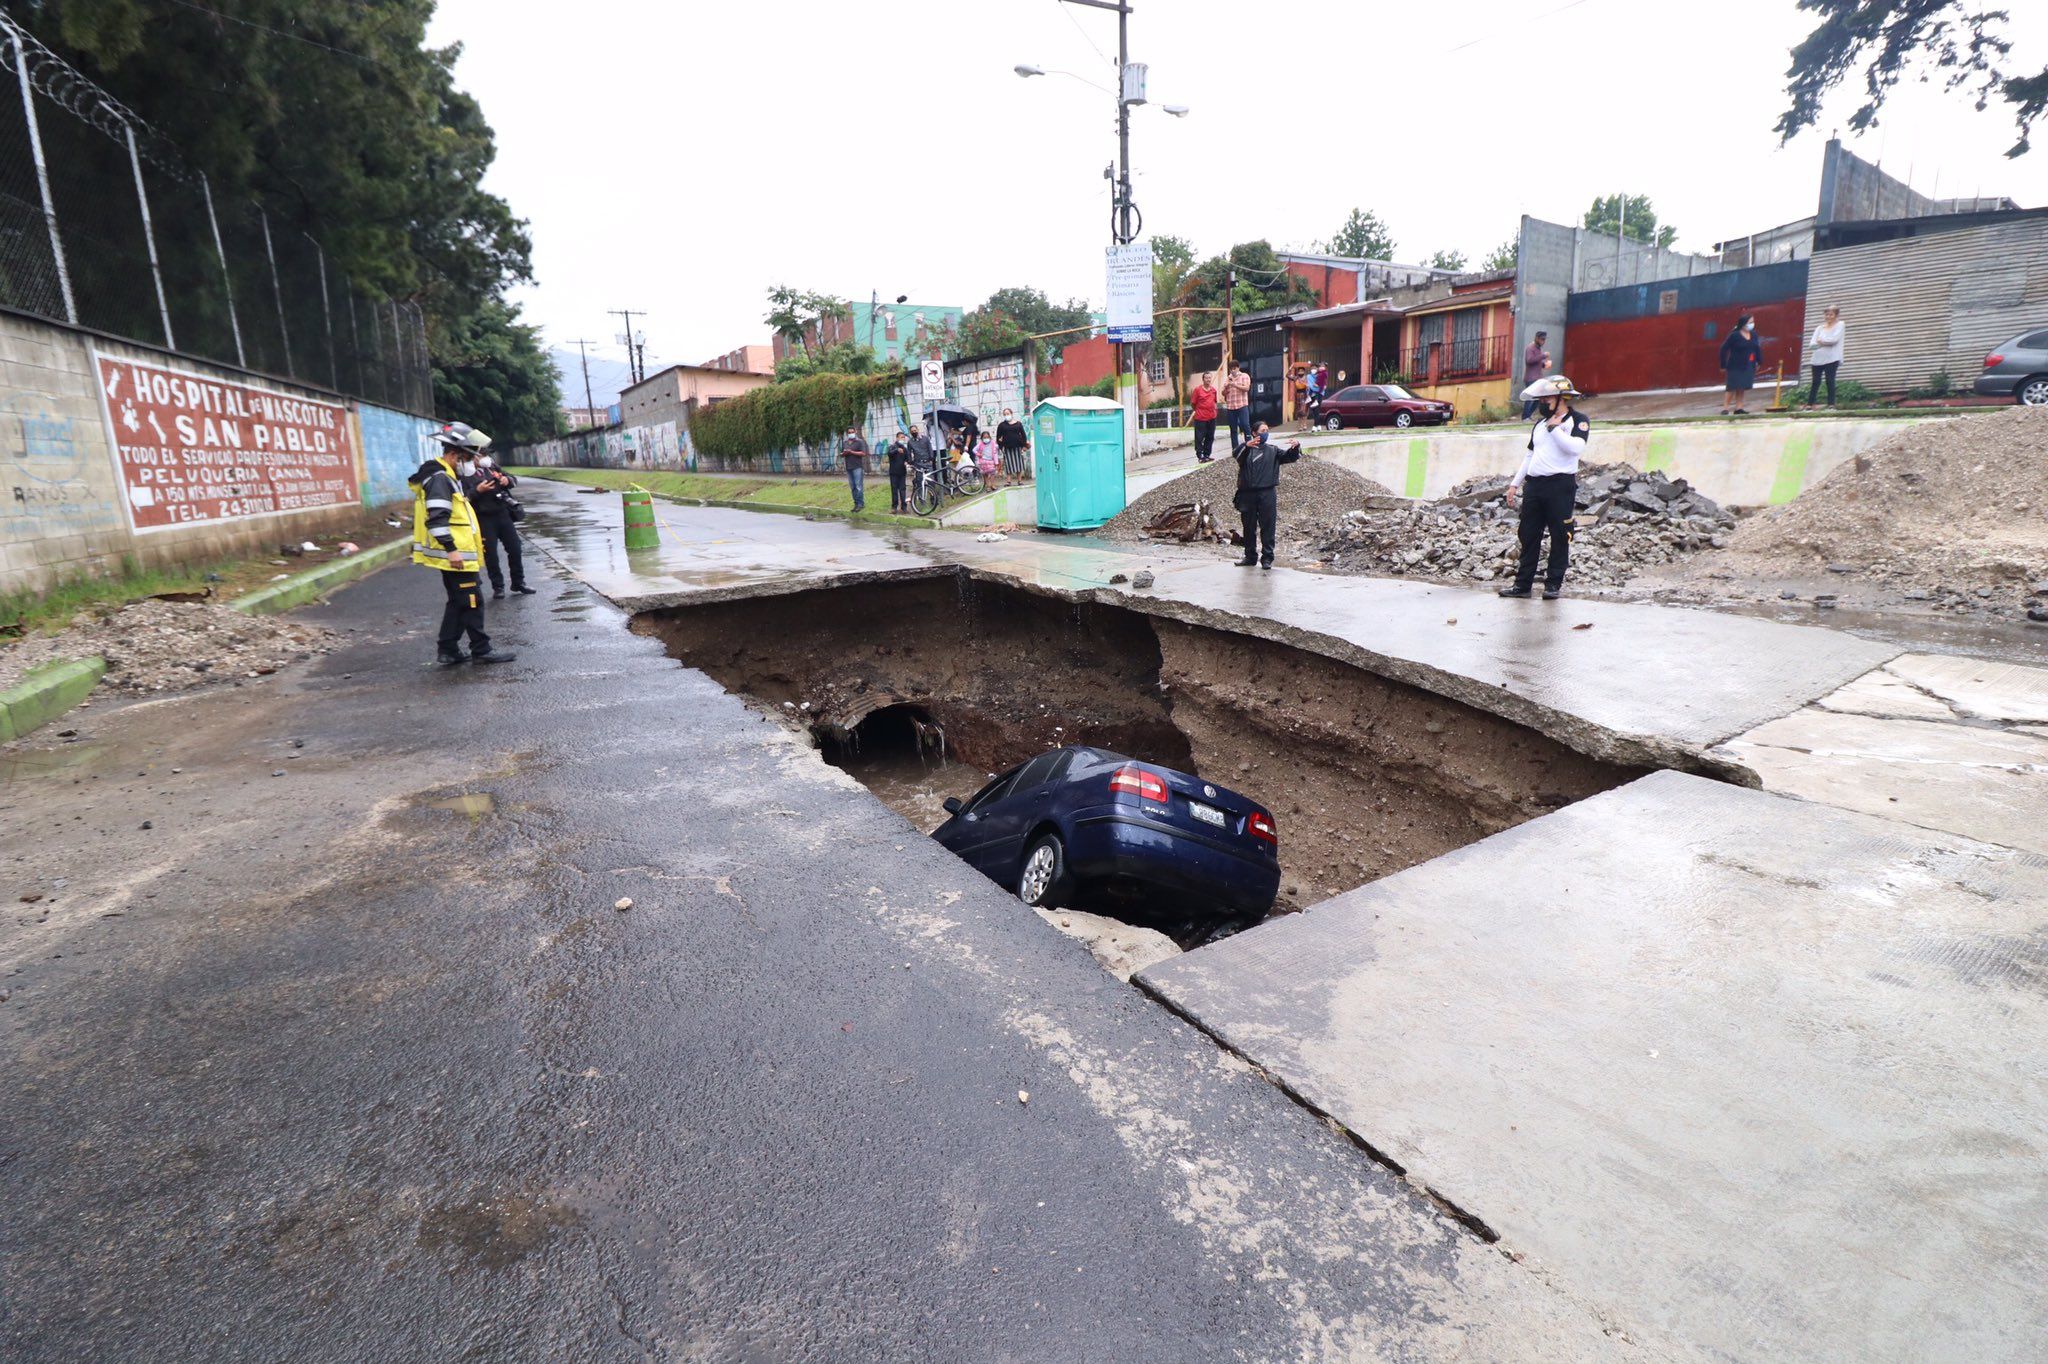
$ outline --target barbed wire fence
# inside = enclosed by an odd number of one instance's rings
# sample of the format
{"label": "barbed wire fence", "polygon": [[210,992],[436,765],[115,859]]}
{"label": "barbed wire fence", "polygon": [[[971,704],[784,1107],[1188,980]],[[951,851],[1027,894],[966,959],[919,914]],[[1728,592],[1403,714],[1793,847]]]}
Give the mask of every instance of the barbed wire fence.
{"label": "barbed wire fence", "polygon": [[423,312],[416,302],[378,297],[339,272],[315,239],[251,203],[216,200],[208,180],[156,130],[0,11],[0,56],[17,88],[10,96],[0,81],[0,304],[54,320],[425,414],[432,413],[432,386]]}

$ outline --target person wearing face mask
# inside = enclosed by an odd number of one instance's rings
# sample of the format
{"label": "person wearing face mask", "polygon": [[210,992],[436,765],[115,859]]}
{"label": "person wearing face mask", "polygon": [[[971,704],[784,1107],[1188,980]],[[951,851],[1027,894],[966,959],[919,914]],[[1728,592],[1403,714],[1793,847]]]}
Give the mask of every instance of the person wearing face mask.
{"label": "person wearing face mask", "polygon": [[[491,444],[487,435],[459,421],[442,428],[434,437],[441,448],[437,456],[422,463],[408,480],[414,492],[413,562],[439,571],[446,598],[438,639],[437,663],[446,666],[469,662],[482,664],[513,661],[512,652],[494,649],[485,630],[477,562],[483,545],[478,519],[464,483],[477,475],[477,456]],[[461,647],[466,633],[469,648],[466,654]]]}
{"label": "person wearing face mask", "polygon": [[482,538],[482,561],[491,583],[493,599],[502,599],[506,594],[505,570],[500,567],[497,556],[502,545],[513,594],[532,595],[536,592],[525,583],[521,540],[516,526],[515,511],[518,505],[511,494],[518,480],[501,469],[489,453],[478,453],[475,474],[465,480],[465,491],[477,516]]}
{"label": "person wearing face mask", "polygon": [[1738,319],[1735,330],[1725,339],[1719,353],[1719,362],[1725,373],[1724,404],[1720,415],[1746,415],[1746,394],[1754,388],[1757,370],[1762,358],[1761,347],[1755,336],[1754,316],[1745,314]]}
{"label": "person wearing face mask", "polygon": [[1524,460],[1506,490],[1507,505],[1520,510],[1520,556],[1514,585],[1499,591],[1501,597],[1530,598],[1546,533],[1550,539],[1543,600],[1555,600],[1560,596],[1568,566],[1577,490],[1577,472],[1590,436],[1590,421],[1570,403],[1582,395],[1565,375],[1543,377],[1523,390],[1522,400],[1538,404],[1538,418],[1531,431]]}

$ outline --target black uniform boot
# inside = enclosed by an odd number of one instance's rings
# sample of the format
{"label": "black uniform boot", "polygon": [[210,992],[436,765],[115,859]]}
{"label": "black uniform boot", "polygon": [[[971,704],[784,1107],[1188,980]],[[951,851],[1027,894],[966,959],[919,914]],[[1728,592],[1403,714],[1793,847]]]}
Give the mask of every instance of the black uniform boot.
{"label": "black uniform boot", "polygon": [[1497,596],[1508,598],[1529,598],[1534,594],[1531,587],[1513,586],[1498,590]]}
{"label": "black uniform boot", "polygon": [[454,650],[437,650],[436,664],[440,666],[450,666],[457,665],[470,661],[470,656],[458,649]]}
{"label": "black uniform boot", "polygon": [[469,656],[469,661],[476,664],[494,664],[514,661],[517,655],[513,652],[494,648],[486,651],[473,654]]}

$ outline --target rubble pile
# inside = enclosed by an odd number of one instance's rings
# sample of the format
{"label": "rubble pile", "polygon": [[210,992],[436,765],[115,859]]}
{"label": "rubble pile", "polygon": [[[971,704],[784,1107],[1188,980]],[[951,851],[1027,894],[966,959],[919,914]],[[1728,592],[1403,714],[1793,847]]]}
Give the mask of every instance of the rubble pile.
{"label": "rubble pile", "polygon": [[[1209,464],[1168,482],[1139,497],[1096,533],[1120,543],[1157,543],[1175,541],[1197,502],[1212,519],[1218,542],[1229,542],[1241,523],[1234,506],[1237,466],[1226,454]],[[1283,557],[1305,553],[1331,535],[1345,513],[1362,505],[1370,497],[1391,494],[1383,485],[1305,452],[1300,460],[1281,469],[1278,500],[1277,541]],[[1182,509],[1166,523],[1176,527],[1170,534],[1154,534],[1148,528],[1177,509]],[[1198,530],[1188,541],[1198,545],[1208,538]]]}
{"label": "rubble pile", "polygon": [[83,612],[60,634],[25,638],[0,650],[0,686],[8,686],[29,670],[55,660],[100,655],[108,666],[101,685],[123,693],[145,695],[175,691],[215,682],[270,674],[294,661],[330,651],[340,641],[329,630],[275,616],[253,616],[232,609],[220,601],[149,599],[134,602],[106,613]]}
{"label": "rubble pile", "polygon": [[[1506,476],[1481,476],[1460,484],[1436,502],[1377,496],[1345,515],[1320,548],[1332,570],[1357,574],[1380,573],[1477,580],[1512,577],[1518,553],[1518,512],[1506,506]],[[1672,562],[1697,551],[1726,545],[1736,518],[1681,479],[1673,480],[1659,472],[1644,473],[1625,463],[1581,468],[1571,563],[1572,580],[1581,584],[1619,585],[1649,568]]]}
{"label": "rubble pile", "polygon": [[1749,579],[1837,574],[1845,586],[1877,591],[1952,611],[2023,610],[2035,584],[2048,577],[2048,498],[2041,481],[2042,453],[2048,446],[2048,410],[2015,406],[1989,413],[1915,423],[1832,469],[1821,481],[1790,502],[1752,517],[1730,538],[1725,552],[1704,557],[1695,568],[1709,576]]}

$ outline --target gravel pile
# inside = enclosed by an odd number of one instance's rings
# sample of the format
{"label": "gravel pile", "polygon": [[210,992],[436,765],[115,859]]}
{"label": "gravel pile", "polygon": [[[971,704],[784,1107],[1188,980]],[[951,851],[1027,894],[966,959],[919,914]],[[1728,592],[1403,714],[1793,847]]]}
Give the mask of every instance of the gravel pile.
{"label": "gravel pile", "polygon": [[1743,577],[1842,575],[1847,581],[1962,610],[1989,599],[2010,604],[2027,596],[2033,583],[2048,577],[2048,488],[2043,485],[2044,455],[2048,455],[2048,410],[2015,406],[1984,415],[1915,423],[1839,466],[1794,501],[1751,517],[1731,536],[1724,552],[1704,557],[1697,569]]}
{"label": "gravel pile", "polygon": [[[1278,497],[1277,539],[1281,554],[1298,554],[1328,538],[1347,513],[1362,506],[1368,497],[1392,495],[1383,485],[1306,453],[1298,462],[1281,467]],[[1143,528],[1172,506],[1197,501],[1212,503],[1218,527],[1227,532],[1240,528],[1240,519],[1232,504],[1236,486],[1237,464],[1226,456],[1145,493],[1095,533],[1122,543],[1156,543]]]}
{"label": "gravel pile", "polygon": [[0,650],[0,689],[12,685],[26,672],[49,661],[97,655],[106,658],[107,670],[101,685],[123,693],[140,695],[170,692],[219,681],[270,674],[294,661],[328,652],[339,641],[331,631],[278,617],[247,615],[218,602],[175,602],[151,599],[129,604],[105,615],[81,613],[68,628],[56,635],[29,637]]}
{"label": "gravel pile", "polygon": [[[1366,507],[1346,514],[1321,548],[1332,570],[1356,574],[1381,573],[1474,580],[1512,577],[1519,550],[1518,512],[1505,505],[1506,475],[1469,479],[1438,502],[1379,497]],[[1581,467],[1571,564],[1573,582],[1618,586],[1642,571],[1727,542],[1736,518],[1686,484],[1659,473],[1645,474],[1624,463]]]}

